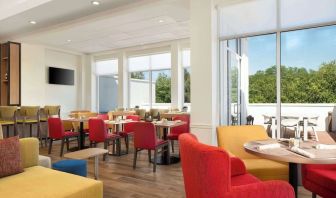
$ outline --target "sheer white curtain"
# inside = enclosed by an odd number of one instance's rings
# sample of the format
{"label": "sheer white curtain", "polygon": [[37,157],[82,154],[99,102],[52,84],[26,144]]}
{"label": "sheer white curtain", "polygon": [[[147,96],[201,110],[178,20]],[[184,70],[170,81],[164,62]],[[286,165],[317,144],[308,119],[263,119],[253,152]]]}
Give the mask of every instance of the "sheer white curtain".
{"label": "sheer white curtain", "polygon": [[336,0],[247,0],[243,1],[230,1],[219,8],[220,17],[220,37],[223,38],[242,37],[240,36],[268,33],[304,27],[315,26],[331,23],[336,23]]}

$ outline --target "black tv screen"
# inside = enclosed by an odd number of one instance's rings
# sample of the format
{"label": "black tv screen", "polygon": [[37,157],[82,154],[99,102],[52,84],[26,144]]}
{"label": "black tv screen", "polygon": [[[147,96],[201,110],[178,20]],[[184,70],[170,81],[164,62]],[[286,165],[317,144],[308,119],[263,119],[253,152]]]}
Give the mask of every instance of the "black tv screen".
{"label": "black tv screen", "polygon": [[49,67],[49,84],[53,84],[68,85],[74,85],[74,70],[58,68],[53,67]]}

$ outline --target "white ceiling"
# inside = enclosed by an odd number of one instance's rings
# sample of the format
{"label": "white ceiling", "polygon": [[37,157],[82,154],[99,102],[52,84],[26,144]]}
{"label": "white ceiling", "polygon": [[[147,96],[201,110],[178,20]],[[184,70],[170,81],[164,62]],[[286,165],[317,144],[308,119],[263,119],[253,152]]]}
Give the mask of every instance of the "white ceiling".
{"label": "white ceiling", "polygon": [[[0,21],[0,27],[9,27],[5,29],[0,28],[0,36],[1,40],[10,38],[17,41],[48,45],[60,48],[86,53],[91,53],[146,44],[185,38],[189,37],[189,0],[101,0],[101,6],[92,6],[89,0],[55,0]],[[38,22],[35,26],[28,23],[29,20],[35,20]],[[66,41],[71,39],[71,43]]]}

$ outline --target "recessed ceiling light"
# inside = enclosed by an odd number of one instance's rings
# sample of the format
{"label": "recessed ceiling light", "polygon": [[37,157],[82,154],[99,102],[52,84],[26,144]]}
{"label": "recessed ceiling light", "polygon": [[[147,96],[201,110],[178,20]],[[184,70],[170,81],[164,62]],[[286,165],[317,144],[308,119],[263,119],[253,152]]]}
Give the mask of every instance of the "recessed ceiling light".
{"label": "recessed ceiling light", "polygon": [[73,40],[68,39],[67,42],[71,42]]}
{"label": "recessed ceiling light", "polygon": [[95,6],[100,5],[100,2],[98,1],[92,1],[91,4]]}
{"label": "recessed ceiling light", "polygon": [[162,19],[161,19],[157,22],[162,23],[165,21]]}
{"label": "recessed ceiling light", "polygon": [[30,21],[29,22],[29,23],[34,25],[38,22],[32,20]]}

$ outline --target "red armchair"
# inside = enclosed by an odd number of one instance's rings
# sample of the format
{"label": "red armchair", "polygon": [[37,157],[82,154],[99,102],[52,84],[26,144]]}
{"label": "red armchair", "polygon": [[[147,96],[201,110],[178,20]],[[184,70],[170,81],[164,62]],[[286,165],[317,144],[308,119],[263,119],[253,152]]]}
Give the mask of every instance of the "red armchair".
{"label": "red armchair", "polygon": [[174,154],[174,140],[178,140],[179,135],[185,133],[189,133],[190,131],[190,116],[188,115],[179,115],[181,116],[176,116],[172,118],[173,121],[180,120],[186,122],[186,124],[176,127],[172,128],[170,131],[170,132],[167,137],[170,141],[171,143],[172,151]]}
{"label": "red armchair", "polygon": [[98,113],[97,118],[104,120],[109,120],[109,118],[108,114],[99,114]]}
{"label": "red armchair", "polygon": [[330,164],[326,165],[302,165],[302,181],[303,185],[305,188],[313,193],[313,197],[316,197],[316,194],[322,197],[327,198],[332,198],[336,197],[336,164]]}
{"label": "red armchair", "polygon": [[[107,128],[106,125],[102,119],[96,118],[93,118],[89,119],[89,133],[90,147],[95,146],[96,148],[97,144],[103,142],[104,144],[104,149],[107,149],[108,146],[117,144],[117,151],[119,154],[120,150],[120,136],[116,134],[109,133]],[[104,161],[106,157],[106,153],[103,157],[103,159]]]}
{"label": "red armchair", "polygon": [[126,147],[126,153],[128,153],[129,149],[129,137],[133,136],[134,131],[134,127],[135,122],[139,121],[140,121],[140,117],[137,115],[130,115],[126,116],[126,119],[131,119],[129,120],[136,121],[134,122],[124,124],[124,130],[119,132],[118,134],[122,137],[124,138]]}
{"label": "red armchair", "polygon": [[[154,150],[153,171],[153,172],[157,172],[156,171],[157,156],[160,148],[162,153],[164,151],[168,152],[167,159],[169,164],[170,157],[169,150],[169,142],[166,140],[159,140],[157,137],[154,124],[150,122],[136,122],[133,127],[134,131],[134,155],[133,166],[134,170],[136,168],[137,154],[139,151],[144,150],[148,150],[148,154],[149,162],[151,161],[151,150]],[[167,149],[164,148],[166,147]]]}
{"label": "red armchair", "polygon": [[79,148],[79,134],[78,132],[66,131],[65,132],[64,127],[60,118],[48,118],[48,122],[49,138],[50,139],[48,153],[49,154],[51,153],[52,145],[53,141],[57,140],[61,140],[61,146],[60,157],[64,156],[63,155],[64,144],[66,141],[67,147],[67,152],[69,149],[69,143],[70,139],[75,138],[77,138],[78,146]]}
{"label": "red armchair", "polygon": [[187,198],[205,198],[209,197],[216,198],[222,198],[226,197],[233,198],[238,198],[242,197],[247,198],[262,198],[266,197],[279,198],[294,198],[294,190],[287,182],[281,181],[272,181],[262,182],[255,177],[247,173],[243,162],[238,158],[230,158],[229,154],[224,150],[219,148],[202,144],[198,142],[196,137],[191,134],[183,134],[179,136],[180,146],[180,151],[185,188]]}

